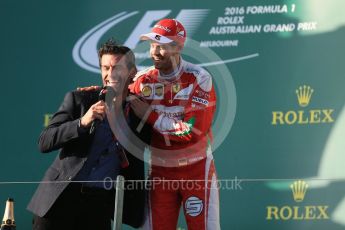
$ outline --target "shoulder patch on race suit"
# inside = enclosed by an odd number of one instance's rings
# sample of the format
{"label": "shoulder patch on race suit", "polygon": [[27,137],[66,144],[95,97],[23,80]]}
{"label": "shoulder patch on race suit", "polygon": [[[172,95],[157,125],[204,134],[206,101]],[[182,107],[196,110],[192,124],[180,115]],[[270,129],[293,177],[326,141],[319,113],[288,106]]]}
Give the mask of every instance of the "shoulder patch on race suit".
{"label": "shoulder patch on race suit", "polygon": [[142,83],[140,85],[140,89],[141,95],[147,99],[152,99],[153,93],[153,85],[155,84],[149,84],[151,83],[146,84]]}
{"label": "shoulder patch on race suit", "polygon": [[154,86],[154,94],[153,99],[163,99],[164,97],[164,85],[159,83],[155,83]]}
{"label": "shoulder patch on race suit", "polygon": [[184,204],[186,214],[188,214],[190,216],[195,217],[199,215],[200,215],[203,210],[204,205],[202,200],[195,196],[190,196],[185,202],[185,206]]}
{"label": "shoulder patch on race suit", "polygon": [[197,83],[201,89],[205,91],[206,92],[210,92],[212,88],[212,78],[210,74],[204,69],[191,63],[186,62],[185,66],[184,64],[185,72],[194,74],[195,78],[196,76]]}
{"label": "shoulder patch on race suit", "polygon": [[188,100],[193,89],[193,84],[190,84],[189,86],[181,90],[174,96],[174,101],[175,99],[182,100]]}
{"label": "shoulder patch on race suit", "polygon": [[152,67],[149,67],[145,69],[138,72],[137,73],[133,79],[133,81],[135,81],[139,79],[140,77],[144,75],[150,71],[154,69],[154,66],[150,66]]}
{"label": "shoulder patch on race suit", "polygon": [[192,101],[198,103],[202,104],[206,106],[208,105],[209,101],[205,99],[200,98],[195,96],[193,96]]}

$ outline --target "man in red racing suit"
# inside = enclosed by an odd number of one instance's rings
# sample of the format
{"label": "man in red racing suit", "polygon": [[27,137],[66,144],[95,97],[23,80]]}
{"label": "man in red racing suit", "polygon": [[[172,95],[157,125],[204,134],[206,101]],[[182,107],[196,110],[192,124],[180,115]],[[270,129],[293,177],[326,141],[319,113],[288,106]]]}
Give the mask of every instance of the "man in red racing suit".
{"label": "man in red racing suit", "polygon": [[150,53],[155,65],[138,73],[134,82],[130,87],[131,92],[144,99],[135,99],[131,101],[131,106],[136,114],[153,127],[153,133],[151,145],[151,170],[150,175],[151,183],[148,206],[149,210],[144,229],[176,229],[180,206],[183,205],[185,218],[189,229],[220,229],[219,222],[219,199],[216,174],[211,148],[212,137],[211,130],[212,121],[216,107],[216,95],[210,74],[202,68],[183,60],[180,55],[185,39],[186,34],[182,24],[174,19],[163,19],[156,24],[150,33],[142,35],[142,39],[151,40]]}

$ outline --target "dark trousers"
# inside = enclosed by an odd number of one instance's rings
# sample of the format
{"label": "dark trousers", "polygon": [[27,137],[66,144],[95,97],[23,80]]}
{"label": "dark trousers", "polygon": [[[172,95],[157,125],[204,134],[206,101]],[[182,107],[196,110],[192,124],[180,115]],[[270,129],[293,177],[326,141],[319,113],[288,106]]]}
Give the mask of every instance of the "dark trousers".
{"label": "dark trousers", "polygon": [[34,216],[33,226],[33,230],[89,230],[111,230],[111,219],[113,214],[114,198],[115,194],[114,191],[109,191],[102,189],[94,189],[82,187],[81,184],[71,183],[63,192],[53,205],[46,215],[43,217]]}

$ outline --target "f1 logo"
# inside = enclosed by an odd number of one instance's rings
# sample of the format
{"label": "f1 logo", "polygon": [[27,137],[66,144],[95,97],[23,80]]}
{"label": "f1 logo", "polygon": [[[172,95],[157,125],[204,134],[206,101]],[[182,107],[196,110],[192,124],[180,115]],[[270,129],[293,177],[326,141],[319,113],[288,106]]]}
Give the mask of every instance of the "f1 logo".
{"label": "f1 logo", "polygon": [[[111,29],[120,23],[124,23],[125,20],[129,20],[135,15],[139,14],[139,11],[128,12],[124,11],[119,13],[95,26],[87,32],[78,40],[73,49],[72,55],[75,62],[81,67],[87,70],[95,73],[99,73],[99,67],[97,51],[96,47],[104,34]],[[124,45],[132,49],[134,49],[138,44],[140,40],[140,35],[147,33],[150,31],[154,23],[159,20],[166,17],[171,14],[172,10],[147,10],[128,37]],[[190,37],[202,22],[207,15],[209,11],[208,9],[181,9],[176,18],[179,21],[183,24]]]}

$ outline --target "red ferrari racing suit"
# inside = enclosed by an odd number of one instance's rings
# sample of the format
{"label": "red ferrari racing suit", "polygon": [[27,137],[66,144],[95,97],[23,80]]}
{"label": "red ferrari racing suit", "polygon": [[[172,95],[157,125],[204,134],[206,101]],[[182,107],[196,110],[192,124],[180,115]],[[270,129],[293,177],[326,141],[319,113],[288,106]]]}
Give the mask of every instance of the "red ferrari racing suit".
{"label": "red ferrari racing suit", "polygon": [[188,229],[219,229],[219,202],[216,173],[211,150],[212,135],[211,128],[213,118],[216,107],[216,95],[210,74],[202,68],[181,59],[178,69],[173,76],[161,76],[158,70],[152,67],[138,73],[134,82],[130,87],[131,92],[144,98],[151,106],[152,111],[148,111],[143,119],[153,127],[153,134],[151,144],[151,170],[150,175],[152,180],[149,203],[149,214],[145,226],[149,229],[176,229],[180,207],[182,203],[186,220],[188,225]]}

